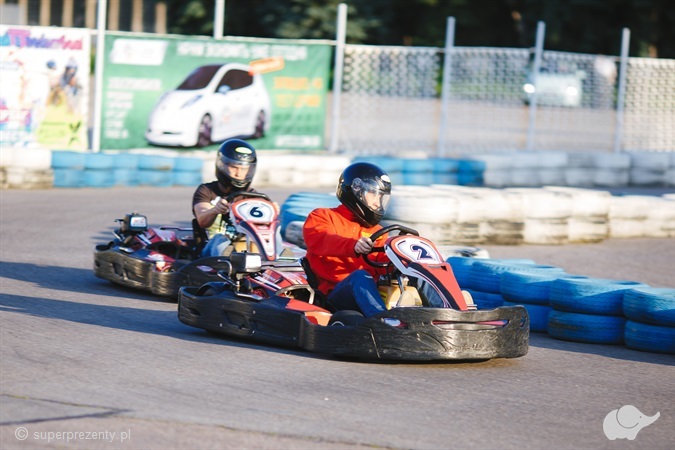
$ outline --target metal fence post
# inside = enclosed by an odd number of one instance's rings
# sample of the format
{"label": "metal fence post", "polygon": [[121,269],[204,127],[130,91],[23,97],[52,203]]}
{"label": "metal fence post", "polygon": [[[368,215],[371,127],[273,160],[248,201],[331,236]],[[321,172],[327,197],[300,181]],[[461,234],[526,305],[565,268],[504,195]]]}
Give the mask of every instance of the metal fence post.
{"label": "metal fence post", "polygon": [[107,0],[99,0],[98,5],[97,30],[96,43],[95,78],[94,105],[94,115],[92,143],[92,152],[100,152],[101,141],[103,82],[103,74],[105,59],[105,38],[107,7]]}
{"label": "metal fence post", "polygon": [[624,111],[626,84],[626,75],[629,49],[630,35],[630,31],[628,28],[624,28],[622,34],[621,55],[620,60],[619,81],[617,97],[616,120],[613,152],[620,152],[621,148],[621,144],[624,122]]}
{"label": "metal fence post", "polygon": [[536,128],[536,119],[537,97],[538,84],[537,81],[540,71],[544,40],[545,30],[545,23],[539,20],[537,28],[534,65],[532,69],[533,83],[535,89],[531,97],[529,108],[529,116],[526,149],[529,150],[533,150]]}
{"label": "metal fence post", "polygon": [[447,17],[445,49],[442,83],[441,100],[441,115],[439,125],[437,152],[437,156],[443,156],[445,152],[445,141],[449,110],[449,103],[451,87],[450,85],[451,79],[451,73],[452,51],[454,47],[455,21],[454,17]]}
{"label": "metal fence post", "polygon": [[214,39],[222,39],[223,37],[224,26],[225,4],[225,0],[215,0],[214,25]]}
{"label": "metal fence post", "polygon": [[329,148],[329,152],[336,152],[338,148],[338,144],[340,119],[340,99],[342,87],[342,83],[344,64],[344,56],[346,36],[347,8],[347,4],[341,2],[338,7],[337,30],[335,54],[335,61],[333,85],[332,111],[331,116],[331,136]]}

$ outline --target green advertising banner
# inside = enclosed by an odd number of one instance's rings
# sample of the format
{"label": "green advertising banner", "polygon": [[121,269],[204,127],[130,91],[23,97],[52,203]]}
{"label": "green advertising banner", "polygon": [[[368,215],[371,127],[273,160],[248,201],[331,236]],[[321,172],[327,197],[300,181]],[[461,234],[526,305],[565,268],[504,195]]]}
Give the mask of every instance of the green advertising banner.
{"label": "green advertising banner", "polygon": [[281,40],[231,38],[220,40],[198,37],[142,35],[127,33],[107,33],[105,39],[106,60],[103,76],[101,137],[101,149],[125,149],[155,147],[205,147],[233,137],[246,138],[258,149],[323,149],[331,50],[331,44]]}
{"label": "green advertising banner", "polygon": [[87,125],[89,93],[90,39],[88,30],[52,27],[28,27],[0,25],[0,144],[10,146],[40,147],[54,149],[88,150]]}

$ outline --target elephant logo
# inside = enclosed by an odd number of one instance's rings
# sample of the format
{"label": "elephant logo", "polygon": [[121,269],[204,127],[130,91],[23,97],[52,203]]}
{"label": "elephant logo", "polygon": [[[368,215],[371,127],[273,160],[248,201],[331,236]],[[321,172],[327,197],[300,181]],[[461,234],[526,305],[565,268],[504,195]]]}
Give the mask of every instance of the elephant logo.
{"label": "elephant logo", "polygon": [[609,440],[622,439],[634,440],[641,429],[655,422],[660,416],[660,411],[652,416],[647,416],[641,413],[635,406],[630,405],[626,405],[608,413],[604,420],[603,426],[603,430],[606,436]]}

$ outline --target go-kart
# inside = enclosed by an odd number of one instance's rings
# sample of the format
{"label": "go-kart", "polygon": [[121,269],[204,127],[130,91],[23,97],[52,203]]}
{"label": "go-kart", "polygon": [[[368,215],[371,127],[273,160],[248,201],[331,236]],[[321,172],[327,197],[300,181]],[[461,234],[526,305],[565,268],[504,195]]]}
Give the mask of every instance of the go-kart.
{"label": "go-kart", "polygon": [[[371,236],[373,242],[386,233],[399,231],[399,235],[388,237],[383,247],[374,247],[369,255],[363,257],[372,265],[384,265],[388,274],[377,282],[388,310],[367,318],[357,311],[334,311],[324,302],[307,261],[303,259],[304,274],[292,273],[276,268],[271,278],[269,268],[263,267],[260,255],[245,253],[232,253],[228,267],[218,274],[223,280],[198,286],[185,286],[180,289],[178,297],[178,315],[181,322],[213,333],[251,339],[262,342],[299,348],[314,352],[336,356],[370,360],[484,360],[494,358],[516,358],[528,353],[529,319],[526,309],[521,306],[501,307],[489,310],[477,310],[470,296],[458,286],[449,264],[442,257],[432,242],[418,235],[417,231],[394,223]],[[431,307],[428,299],[423,298],[414,286],[419,278],[430,284],[442,301],[442,307]],[[284,285],[280,290],[262,289],[261,282],[274,277],[274,285]],[[370,255],[377,252],[385,252],[390,262],[377,262]],[[312,282],[302,283],[302,275]]]}
{"label": "go-kart", "polygon": [[201,256],[201,251],[207,240],[206,234],[194,219],[192,228],[185,228],[165,226],[148,228],[147,217],[136,213],[127,214],[123,219],[117,219],[119,226],[114,232],[114,241],[96,246],[94,256],[94,271],[96,276],[120,285],[151,292],[155,295],[176,298],[180,287],[190,285],[200,286],[210,281],[220,280],[217,274],[229,266],[227,253],[234,251],[259,252],[267,265],[273,263],[291,270],[299,267],[299,259],[305,252],[294,245],[282,243],[277,209],[267,195],[253,192],[234,192],[225,199],[231,203],[230,216],[234,227],[232,243],[224,256]]}

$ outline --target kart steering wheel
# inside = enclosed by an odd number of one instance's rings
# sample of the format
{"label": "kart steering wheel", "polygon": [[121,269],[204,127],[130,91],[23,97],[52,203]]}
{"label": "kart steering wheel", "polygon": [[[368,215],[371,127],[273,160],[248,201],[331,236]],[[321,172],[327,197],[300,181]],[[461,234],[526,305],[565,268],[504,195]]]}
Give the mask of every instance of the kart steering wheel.
{"label": "kart steering wheel", "polygon": [[[399,235],[411,234],[412,235],[419,236],[419,232],[403,225],[397,224],[392,224],[379,230],[371,235],[370,238],[373,243],[382,236],[392,231],[399,231]],[[384,246],[373,246],[368,254],[362,254],[363,259],[370,265],[374,267],[381,268],[389,266],[392,262],[378,262],[371,259],[369,255],[373,253],[380,253],[384,251]]]}
{"label": "kart steering wheel", "polygon": [[271,200],[268,195],[262,193],[245,191],[237,191],[239,192],[234,192],[226,196],[225,199],[228,203],[232,203],[233,200],[238,197],[253,198],[261,198],[271,202]]}

